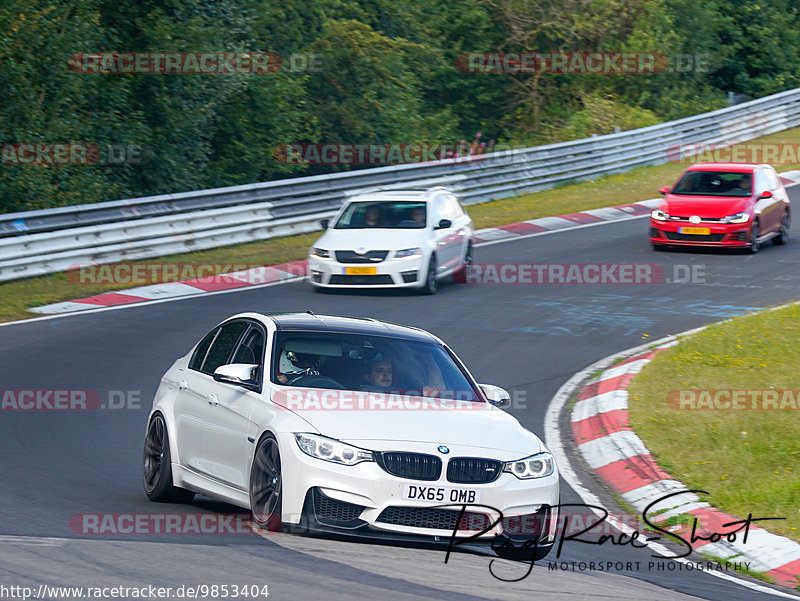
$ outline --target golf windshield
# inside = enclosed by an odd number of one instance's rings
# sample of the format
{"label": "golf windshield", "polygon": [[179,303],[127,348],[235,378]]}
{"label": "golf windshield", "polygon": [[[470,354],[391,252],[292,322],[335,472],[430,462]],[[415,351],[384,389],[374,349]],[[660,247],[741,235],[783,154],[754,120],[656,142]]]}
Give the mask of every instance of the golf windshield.
{"label": "golf windshield", "polygon": [[676,195],[716,196],[737,197],[747,197],[752,195],[752,173],[738,172],[703,171],[687,171],[670,193]]}
{"label": "golf windshield", "polygon": [[425,202],[415,201],[374,201],[372,202],[353,202],[345,210],[335,224],[334,229],[358,229],[373,228],[396,229],[425,229],[427,217],[427,206]]}

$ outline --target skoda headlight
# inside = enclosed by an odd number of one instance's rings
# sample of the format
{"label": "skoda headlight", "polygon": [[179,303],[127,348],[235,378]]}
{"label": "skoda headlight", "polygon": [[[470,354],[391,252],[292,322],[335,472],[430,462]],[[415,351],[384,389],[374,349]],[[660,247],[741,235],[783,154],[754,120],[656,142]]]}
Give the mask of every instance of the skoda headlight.
{"label": "skoda headlight", "polygon": [[744,223],[748,221],[750,217],[749,213],[742,212],[733,215],[727,216],[722,219],[722,222],[727,223]]}
{"label": "skoda headlight", "polygon": [[337,440],[319,435],[304,433],[295,433],[295,439],[300,449],[309,456],[326,461],[346,465],[355,465],[364,461],[375,461],[372,452],[346,444]]}
{"label": "skoda headlight", "polygon": [[415,248],[411,248],[395,251],[394,256],[395,259],[400,259],[409,258],[422,255],[422,249],[418,247],[413,247]]}
{"label": "skoda headlight", "polygon": [[660,221],[664,221],[669,219],[671,217],[663,211],[659,209],[654,209],[651,213],[651,217],[656,220]]}
{"label": "skoda headlight", "polygon": [[506,462],[502,471],[512,474],[522,480],[545,477],[551,475],[554,471],[554,461],[551,453],[545,451],[517,461]]}
{"label": "skoda headlight", "polygon": [[311,249],[311,255],[316,257],[320,259],[331,259],[330,251],[323,249],[315,247]]}

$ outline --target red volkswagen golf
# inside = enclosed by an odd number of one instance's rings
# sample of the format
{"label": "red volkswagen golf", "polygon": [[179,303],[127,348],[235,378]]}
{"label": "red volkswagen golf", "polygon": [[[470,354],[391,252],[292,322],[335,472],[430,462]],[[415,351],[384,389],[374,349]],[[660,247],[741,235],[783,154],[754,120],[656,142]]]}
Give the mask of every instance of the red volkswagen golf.
{"label": "red volkswagen golf", "polygon": [[772,239],[775,244],[782,245],[788,241],[790,225],[790,200],[775,170],[767,164],[724,163],[698,163],[688,168],[672,188],[666,187],[659,189],[666,199],[650,214],[650,240],[655,250],[663,250],[670,246],[684,245],[747,248],[755,254],[765,241]]}

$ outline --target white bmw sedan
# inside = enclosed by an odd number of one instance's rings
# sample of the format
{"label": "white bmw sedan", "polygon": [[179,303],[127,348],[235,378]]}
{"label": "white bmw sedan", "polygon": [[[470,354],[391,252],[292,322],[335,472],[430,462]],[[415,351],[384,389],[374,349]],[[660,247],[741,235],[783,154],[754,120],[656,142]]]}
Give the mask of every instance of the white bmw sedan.
{"label": "white bmw sedan", "polygon": [[215,327],[167,370],[157,391],[147,426],[143,457],[143,484],[150,500],[189,502],[197,492],[251,510],[256,525],[273,530],[284,528],[427,541],[473,538],[491,544],[500,556],[519,557],[519,548],[543,558],[553,545],[558,514],[559,474],[552,456],[541,440],[499,407],[509,405],[509,394],[495,386],[478,384],[455,354],[439,339],[423,330],[366,319],[315,315],[310,313],[238,314]]}
{"label": "white bmw sedan", "polygon": [[472,262],[473,242],[472,222],[454,194],[441,186],[425,190],[377,191],[351,198],[330,221],[323,221],[325,232],[310,249],[308,261],[311,284],[317,288],[385,288],[398,287],[415,288],[427,294],[436,293],[438,281],[459,271]]}

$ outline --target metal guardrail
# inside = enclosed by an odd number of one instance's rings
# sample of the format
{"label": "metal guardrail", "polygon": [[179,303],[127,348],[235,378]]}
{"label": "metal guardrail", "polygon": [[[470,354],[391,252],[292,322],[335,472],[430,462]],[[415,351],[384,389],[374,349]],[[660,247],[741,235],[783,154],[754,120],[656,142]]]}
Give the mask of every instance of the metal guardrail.
{"label": "metal guardrail", "polygon": [[740,142],[800,125],[800,88],[705,114],[640,129],[557,144],[498,152],[480,156],[402,165],[216,189],[0,215],[0,282],[67,270],[81,264],[143,259],[316,230],[320,219],[332,216],[346,197],[359,190],[375,186],[446,185],[457,190],[466,205],[548,189],[565,182],[581,180],[624,171],[639,166],[666,162],[668,149],[692,143],[721,144]]}

